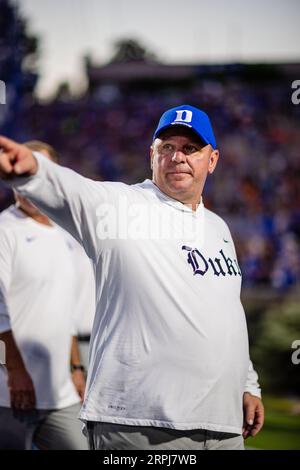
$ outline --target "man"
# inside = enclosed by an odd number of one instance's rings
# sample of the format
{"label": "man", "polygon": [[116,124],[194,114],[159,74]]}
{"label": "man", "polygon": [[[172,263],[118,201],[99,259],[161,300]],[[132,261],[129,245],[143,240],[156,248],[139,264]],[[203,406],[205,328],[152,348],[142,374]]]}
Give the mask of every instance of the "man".
{"label": "man", "polygon": [[[15,192],[16,204],[3,212],[0,216],[0,338],[6,345],[7,365],[0,368],[0,449],[30,449],[34,443],[38,449],[87,449],[87,443],[81,432],[77,417],[84,394],[85,380],[81,365],[75,330],[77,302],[76,268],[74,264],[73,245],[77,244],[69,235],[54,224],[27,199]],[[26,144],[27,148],[40,151],[50,160],[57,161],[57,155],[53,148],[42,142],[33,141]],[[70,370],[70,356],[72,364],[72,380]]]}
{"label": "man", "polygon": [[134,185],[91,181],[66,168],[62,168],[8,139],[0,138],[3,153],[0,157],[0,171],[3,177],[73,235],[83,246],[95,265],[97,306],[91,341],[88,390],[80,418],[87,423],[90,447],[94,449],[243,449],[243,436],[254,435],[263,427],[263,409],[256,374],[249,359],[247,330],[244,312],[240,300],[241,275],[229,229],[221,218],[204,208],[202,194],[207,175],[215,170],[219,155],[209,117],[202,111],[186,104],[166,111],[159,121],[150,150],[153,179]]}

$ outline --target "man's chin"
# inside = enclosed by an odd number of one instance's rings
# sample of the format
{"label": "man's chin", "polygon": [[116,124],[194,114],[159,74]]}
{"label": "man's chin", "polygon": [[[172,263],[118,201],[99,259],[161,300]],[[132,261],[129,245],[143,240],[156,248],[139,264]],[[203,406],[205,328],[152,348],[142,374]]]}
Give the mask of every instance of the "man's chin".
{"label": "man's chin", "polygon": [[186,173],[171,173],[173,174],[169,174],[167,178],[169,186],[180,189],[188,188],[192,180],[192,176],[190,174]]}
{"label": "man's chin", "polygon": [[179,193],[187,191],[190,187],[190,186],[186,181],[182,180],[175,180],[171,182],[170,181],[168,186],[171,191],[175,193]]}
{"label": "man's chin", "polygon": [[193,176],[189,173],[183,172],[179,172],[177,173],[170,173],[168,174],[168,178],[171,180],[180,181],[188,179],[189,179]]}

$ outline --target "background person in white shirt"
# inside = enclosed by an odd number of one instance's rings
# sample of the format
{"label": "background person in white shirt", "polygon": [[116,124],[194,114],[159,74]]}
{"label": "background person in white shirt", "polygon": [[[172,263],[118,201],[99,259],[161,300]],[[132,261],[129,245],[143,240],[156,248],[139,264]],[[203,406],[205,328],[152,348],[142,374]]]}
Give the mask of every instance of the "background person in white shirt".
{"label": "background person in white shirt", "polygon": [[[74,261],[74,252],[77,242],[59,227],[54,224],[23,196],[15,192],[16,204],[0,214],[0,335],[6,346],[7,365],[0,370],[0,449],[30,449],[33,443],[40,449],[87,449],[87,443],[81,432],[77,417],[84,394],[85,378],[81,365],[76,335],[76,314],[78,285],[76,285],[76,267]],[[27,148],[38,150],[53,161],[57,161],[56,153],[53,148],[42,142],[33,141],[26,144]],[[72,380],[70,369],[72,363]],[[80,255],[75,255],[77,261]]]}
{"label": "background person in white shirt", "polygon": [[249,358],[248,337],[244,311],[240,301],[241,275],[230,231],[222,219],[204,207],[202,194],[207,175],[214,172],[219,156],[214,135],[208,116],[202,111],[187,104],[167,111],[161,116],[150,150],[153,179],[134,185],[91,181],[66,168],[58,166],[8,139],[0,138],[0,171],[3,177],[73,235],[83,246],[94,263],[96,279],[96,314],[92,333],[86,398],[80,416],[87,424],[90,446],[96,449],[243,449],[243,437],[256,434],[263,425],[263,409],[257,377]]}
{"label": "background person in white shirt", "polygon": [[[84,251],[81,245],[71,236],[73,244],[74,260],[76,264],[75,268],[77,275],[76,300],[77,312],[75,319],[75,327],[77,334],[77,338],[80,356],[80,362],[84,369],[88,370],[88,362],[90,338],[95,314],[95,282],[94,277],[93,264]],[[78,379],[80,379],[80,374],[77,374],[75,370],[73,373],[73,380],[75,380],[75,376],[78,375]],[[79,361],[75,361],[76,364]]]}

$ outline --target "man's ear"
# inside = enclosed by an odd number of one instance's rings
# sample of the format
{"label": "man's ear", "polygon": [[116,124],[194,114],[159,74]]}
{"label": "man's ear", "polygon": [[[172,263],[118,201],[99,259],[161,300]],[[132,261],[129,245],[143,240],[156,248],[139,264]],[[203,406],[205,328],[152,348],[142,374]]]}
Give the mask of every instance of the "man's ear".
{"label": "man's ear", "polygon": [[208,172],[211,174],[213,173],[217,164],[219,157],[219,151],[217,150],[213,150],[210,155],[209,160]]}
{"label": "man's ear", "polygon": [[150,147],[150,165],[152,171],[153,168],[153,156],[154,152],[152,144]]}

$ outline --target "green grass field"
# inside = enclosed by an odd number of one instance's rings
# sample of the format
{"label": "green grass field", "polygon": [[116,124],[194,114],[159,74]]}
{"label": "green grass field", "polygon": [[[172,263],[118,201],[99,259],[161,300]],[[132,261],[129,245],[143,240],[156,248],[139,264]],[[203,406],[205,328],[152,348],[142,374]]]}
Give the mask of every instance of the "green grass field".
{"label": "green grass field", "polygon": [[300,450],[300,415],[298,409],[298,414],[294,414],[293,410],[295,406],[295,401],[284,398],[269,396],[264,396],[263,400],[265,408],[265,424],[261,432],[254,438],[248,438],[245,442],[246,447],[258,449],[271,450]]}

